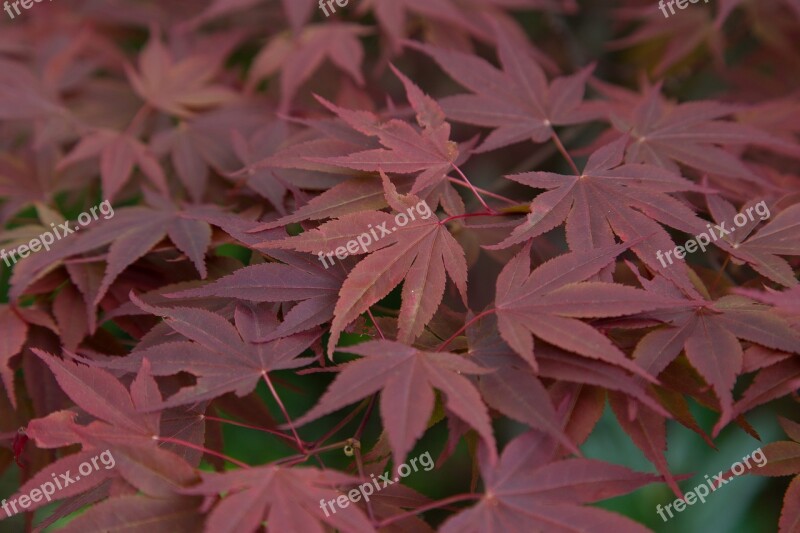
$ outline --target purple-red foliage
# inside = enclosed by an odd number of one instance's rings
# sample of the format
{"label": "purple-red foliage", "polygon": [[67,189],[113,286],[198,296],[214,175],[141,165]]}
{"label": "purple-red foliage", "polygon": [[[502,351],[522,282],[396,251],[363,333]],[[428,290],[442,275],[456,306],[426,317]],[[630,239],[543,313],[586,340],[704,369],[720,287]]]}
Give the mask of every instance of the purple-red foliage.
{"label": "purple-red foliage", "polygon": [[[258,531],[401,532],[647,531],[631,519],[588,505],[656,482],[681,492],[665,458],[668,423],[685,425],[710,444],[731,423],[754,435],[746,416],[752,409],[795,394],[800,385],[800,52],[800,0],[715,0],[663,17],[654,0],[575,2],[571,0],[356,0],[326,19],[313,0],[68,1],[37,4],[0,27],[0,246],[12,250],[106,199],[116,213],[14,264],[0,318],[0,470],[20,469],[19,497],[108,448],[117,463],[54,494],[59,504],[46,524],[90,506],[61,531]],[[447,426],[448,443],[436,452],[438,468],[466,441],[473,481],[439,502],[399,484],[330,515],[319,506],[409,457],[433,425]],[[581,456],[579,448],[594,429],[608,401],[621,426],[659,473],[647,474]],[[250,465],[226,454],[221,422],[262,430],[296,452],[276,461]],[[665,264],[656,257],[762,201],[771,214],[683,259]],[[770,465],[762,475],[800,474],[800,425],[780,419],[791,440],[765,446]],[[348,243],[424,203],[433,211],[338,259]],[[790,533],[800,524],[800,477],[787,490],[779,530]],[[689,409],[690,400],[719,414],[714,428],[702,428]],[[355,455],[346,472],[325,466],[323,451]],[[283,404],[289,389],[317,404],[304,414]],[[363,437],[369,420],[382,428],[378,439]],[[528,428],[514,438],[505,431],[511,420]],[[308,425],[324,416],[333,421],[315,434]],[[333,374],[328,390],[318,390],[319,374]],[[280,408],[272,417],[257,386]]]}

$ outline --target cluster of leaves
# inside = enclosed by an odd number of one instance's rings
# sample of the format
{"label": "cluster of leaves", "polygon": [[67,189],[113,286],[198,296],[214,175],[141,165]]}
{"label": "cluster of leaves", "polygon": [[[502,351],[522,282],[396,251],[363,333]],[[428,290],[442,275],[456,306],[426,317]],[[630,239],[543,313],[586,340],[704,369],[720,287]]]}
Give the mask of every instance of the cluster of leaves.
{"label": "cluster of leaves", "polygon": [[[758,438],[745,416],[754,408],[793,396],[800,385],[800,143],[800,1],[714,0],[665,18],[652,0],[576,3],[571,0],[361,0],[325,19],[312,0],[123,1],[111,3],[87,1],[44,4],[3,25],[0,34],[0,223],[0,244],[9,251],[107,198],[116,212],[5,269],[9,302],[0,306],[0,469],[20,469],[19,496],[108,448],[118,466],[87,476],[54,496],[60,503],[39,526],[46,527],[89,506],[62,531],[347,531],[647,531],[628,517],[585,505],[659,482],[682,494],[665,458],[668,424],[683,424],[712,446],[721,429],[732,424]],[[472,483],[439,501],[399,483],[333,514],[319,506],[410,456],[437,429],[448,436],[436,454],[438,467],[464,448],[472,463]],[[582,456],[579,448],[592,433],[607,404],[658,474],[642,473]],[[771,213],[672,265],[656,256],[761,201]],[[250,465],[226,453],[223,424],[266,432],[287,455]],[[412,221],[328,268],[316,256],[332,252],[424,202],[435,216]],[[771,475],[798,474],[798,444],[787,441],[766,446]],[[795,478],[786,495],[780,530],[789,533],[800,524],[800,486]],[[697,404],[718,414],[714,428],[703,428],[689,407]],[[290,393],[317,403],[303,414],[283,401]],[[355,458],[337,470],[329,460],[345,451]],[[800,440],[797,423],[782,420],[788,436]]]}

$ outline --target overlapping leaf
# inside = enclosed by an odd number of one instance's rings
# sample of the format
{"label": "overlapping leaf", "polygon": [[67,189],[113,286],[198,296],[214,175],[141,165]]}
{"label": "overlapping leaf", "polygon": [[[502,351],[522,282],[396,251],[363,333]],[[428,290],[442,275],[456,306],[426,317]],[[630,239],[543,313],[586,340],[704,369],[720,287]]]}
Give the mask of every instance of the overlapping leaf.
{"label": "overlapping leaf", "polygon": [[492,533],[496,532],[537,530],[565,532],[570,531],[619,531],[644,533],[647,529],[625,517],[600,509],[580,505],[621,495],[658,480],[654,475],[635,472],[623,467],[588,459],[569,459],[552,462],[555,446],[549,439],[535,432],[529,432],[518,437],[506,446],[499,461],[495,465],[486,460],[484,455],[481,462],[481,474],[485,484],[484,494],[477,504],[449,519],[439,530],[443,533]]}
{"label": "overlapping leaf", "polygon": [[547,190],[532,200],[527,220],[515,228],[511,235],[495,248],[501,248],[526,241],[553,229],[566,220],[567,241],[571,250],[585,252],[615,243],[615,234],[624,242],[634,243],[631,248],[648,267],[691,291],[691,287],[682,265],[662,265],[657,258],[658,251],[673,249],[674,243],[659,223],[696,235],[705,228],[705,223],[686,205],[669,194],[674,192],[699,190],[697,186],[675,174],[649,165],[623,163],[623,156],[627,140],[623,138],[598,150],[592,154],[580,176],[566,176],[543,172],[534,172],[506,177],[528,186]]}
{"label": "overlapping leaf", "polygon": [[147,359],[150,363],[153,375],[160,376],[173,375],[183,371],[193,373],[197,378],[196,384],[182,389],[157,407],[163,408],[194,403],[215,398],[229,392],[243,396],[253,391],[260,380],[270,371],[307,366],[314,358],[297,358],[319,338],[320,333],[314,330],[264,342],[257,342],[273,333],[281,325],[275,314],[267,305],[237,307],[235,327],[222,316],[202,309],[184,308],[165,308],[150,306],[132,295],[132,300],[144,311],[166,318],[169,326],[188,340],[164,343],[137,351],[120,361],[110,360],[105,366],[131,371]]}
{"label": "overlapping leaf", "polygon": [[385,148],[355,153],[345,157],[323,158],[309,158],[313,161],[364,171],[381,171],[404,174],[417,174],[416,180],[411,192],[415,194],[424,188],[441,183],[454,168],[459,154],[458,145],[450,140],[450,126],[444,119],[444,114],[439,106],[398,70],[393,68],[394,72],[403,83],[410,103],[415,111],[418,123],[424,129],[420,132],[406,122],[396,119],[381,123],[376,116],[368,112],[343,109],[323,100],[319,100],[354,129],[366,135],[377,137]]}
{"label": "overlapping leaf", "polygon": [[400,343],[382,340],[347,348],[347,352],[362,356],[362,359],[347,364],[316,406],[296,422],[302,424],[338,410],[376,392],[381,392],[380,412],[387,431],[396,463],[400,465],[426,429],[434,408],[435,399],[434,388],[444,395],[447,410],[476,430],[489,448],[490,457],[494,452],[495,444],[487,408],[483,403],[477,390],[463,374],[483,374],[486,370],[460,356],[445,352],[426,352]]}
{"label": "overlapping leaf", "polygon": [[354,533],[371,533],[375,531],[366,516],[356,506],[351,505],[328,516],[320,505],[320,500],[335,500],[340,494],[335,490],[336,486],[354,482],[353,478],[334,471],[321,471],[309,468],[292,468],[271,465],[224,473],[204,472],[201,483],[183,491],[187,494],[214,496],[224,493],[226,497],[213,508],[206,524],[206,530],[222,533],[234,533],[259,530],[262,522],[266,521],[266,532],[277,533],[288,531],[303,531],[311,533],[324,533],[326,524],[341,530]]}
{"label": "overlapping leaf", "polygon": [[573,353],[614,364],[650,379],[649,375],[636,366],[609,338],[579,319],[621,316],[669,306],[670,302],[649,295],[641,289],[610,283],[584,280],[596,275],[629,246],[623,245],[599,248],[590,252],[574,252],[560,256],[530,271],[530,247],[526,246],[506,266],[498,278],[497,285],[496,308],[499,332],[504,340],[535,369],[537,368],[534,346],[534,337]]}
{"label": "overlapping leaf", "polygon": [[374,230],[379,239],[370,238],[369,248],[350,247],[347,253],[358,254],[370,253],[349,272],[341,288],[334,313],[328,348],[331,355],[343,329],[404,281],[400,314],[398,340],[412,342],[422,331],[441,303],[448,274],[466,300],[467,268],[463,249],[433,214],[426,221],[419,212],[412,221],[408,215],[421,201],[413,195],[400,196],[387,177],[383,175],[386,198],[389,205],[406,217],[407,225],[398,228],[395,217],[382,211],[364,211],[327,222],[316,229],[283,241],[264,243],[263,248],[288,248],[316,254],[328,254],[351,243],[356,243],[359,236]]}
{"label": "overlapping leaf", "polygon": [[518,49],[505,33],[498,34],[498,53],[504,71],[498,70],[487,62],[473,55],[426,46],[416,46],[435,59],[447,73],[475,94],[453,96],[442,99],[441,104],[447,117],[455,121],[495,128],[476,151],[489,151],[526,140],[541,143],[550,138],[553,133],[553,126],[566,125],[589,121],[598,117],[593,110],[582,107],[585,85],[592,70],[586,69],[572,76],[559,78],[549,84],[542,68],[524,51]]}
{"label": "overlapping leaf", "polygon": [[683,305],[668,311],[664,310],[648,313],[654,317],[669,324],[670,327],[658,328],[645,335],[637,345],[634,355],[637,363],[650,374],[658,376],[683,350],[691,363],[714,390],[722,410],[722,416],[716,427],[716,433],[733,418],[733,399],[732,392],[735,381],[742,370],[743,351],[739,339],[749,341],[769,348],[800,354],[800,335],[793,331],[785,320],[770,312],[769,308],[746,298],[738,296],[726,296],[715,301],[698,296],[687,296],[660,277],[650,281],[641,278],[642,283],[652,292],[683,301]]}

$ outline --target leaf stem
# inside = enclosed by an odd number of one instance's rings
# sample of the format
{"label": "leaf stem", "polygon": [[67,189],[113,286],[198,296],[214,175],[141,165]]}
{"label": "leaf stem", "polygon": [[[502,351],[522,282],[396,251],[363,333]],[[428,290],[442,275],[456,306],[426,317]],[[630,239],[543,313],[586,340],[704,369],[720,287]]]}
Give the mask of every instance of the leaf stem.
{"label": "leaf stem", "polygon": [[720,268],[720,270],[713,283],[709,291],[709,295],[715,291],[718,284],[725,273],[725,270],[730,262],[731,258],[731,254],[727,254],[727,256],[724,262]]}
{"label": "leaf stem", "polygon": [[266,371],[265,370],[262,374],[265,381],[284,416],[290,428],[296,442],[301,452],[305,452],[305,443],[299,436],[294,426],[293,422],[286,409]]}
{"label": "leaf stem", "polygon": [[205,415],[201,415],[204,419],[217,422],[224,423],[236,426],[255,430],[267,433],[285,439],[292,441],[295,441],[294,437],[285,434],[279,431],[247,424],[228,419]]}
{"label": "leaf stem", "polygon": [[456,495],[424,505],[420,507],[407,512],[396,515],[375,524],[376,529],[382,529],[396,522],[412,517],[429,510],[464,501],[480,499],[483,495],[482,494],[467,493]]}
{"label": "leaf stem", "polygon": [[[504,196],[476,186],[473,186],[474,189],[482,194],[510,204],[515,206],[518,202]],[[448,176],[448,180],[452,183],[463,187],[470,188],[469,185],[460,180]]]}
{"label": "leaf stem", "polygon": [[372,322],[380,336],[382,340],[385,340],[386,338],[383,333],[380,327],[372,313],[371,309],[367,309],[367,312]]}
{"label": "leaf stem", "polygon": [[437,348],[437,352],[443,349],[452,341],[456,338],[463,332],[471,325],[480,319],[491,314],[496,312],[496,309],[493,308],[482,312],[474,317],[470,320],[455,333],[451,337],[446,340]]}
{"label": "leaf stem", "polygon": [[[367,478],[364,468],[362,459],[361,454],[360,446],[355,446],[354,451],[357,468],[360,476],[363,480]],[[371,502],[368,498],[365,503],[367,508],[368,515],[372,523],[376,521],[374,513]]]}
{"label": "leaf stem", "polygon": [[342,420],[338,423],[322,437],[313,443],[312,444],[312,449],[332,437],[346,425],[355,418],[358,413],[368,405],[368,399],[364,399],[357,407]]}
{"label": "leaf stem", "polygon": [[366,426],[366,424],[374,408],[375,402],[377,395],[373,394],[371,398],[364,416],[361,421],[355,433],[353,439],[360,440],[363,432]]}
{"label": "leaf stem", "polygon": [[554,142],[559,151],[567,161],[571,167],[576,176],[580,176],[581,174],[573,159],[568,152],[561,141],[555,130],[551,128],[551,138]]}
{"label": "leaf stem", "polygon": [[466,218],[484,216],[501,216],[496,212],[484,212],[482,213],[469,213],[460,215],[456,215],[450,216],[445,219],[440,221],[439,224],[441,225],[453,220],[461,219]]}
{"label": "leaf stem", "polygon": [[487,212],[494,213],[494,210],[489,207],[485,202],[479,193],[469,180],[457,165],[451,162],[451,165],[461,177],[467,185],[472,191],[481,204],[486,210]]}
{"label": "leaf stem", "polygon": [[249,465],[219,452],[179,439],[154,435],[152,439],[159,442],[175,444],[206,453],[207,454],[223,459],[242,468],[251,468]]}
{"label": "leaf stem", "polygon": [[126,134],[133,134],[135,128],[137,128],[144,119],[150,114],[152,108],[149,103],[145,103],[137,112],[131,121],[129,125],[125,131]]}
{"label": "leaf stem", "polygon": [[286,465],[291,466],[306,461],[311,457],[324,452],[344,448],[344,447],[353,443],[353,439],[347,439],[347,440],[305,451],[304,453],[291,456],[284,458],[274,463],[276,465]]}

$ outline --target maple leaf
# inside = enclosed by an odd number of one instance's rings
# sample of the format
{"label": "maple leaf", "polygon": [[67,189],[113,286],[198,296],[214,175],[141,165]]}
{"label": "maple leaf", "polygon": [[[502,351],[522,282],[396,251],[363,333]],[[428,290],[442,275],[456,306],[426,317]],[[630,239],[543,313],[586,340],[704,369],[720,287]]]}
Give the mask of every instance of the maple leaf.
{"label": "maple leaf", "polygon": [[295,422],[299,426],[333,412],[381,390],[380,413],[391,443],[395,464],[401,464],[428,426],[428,421],[433,413],[435,401],[434,389],[441,391],[445,397],[445,406],[447,410],[476,430],[493,454],[495,444],[488,412],[477,390],[463,374],[484,374],[486,370],[460,356],[445,352],[427,352],[393,341],[379,340],[345,348],[346,352],[362,356],[359,360],[347,363],[316,406]]}
{"label": "maple leaf", "polygon": [[[75,483],[58,492],[56,497],[61,499],[82,493],[100,485],[107,479],[119,476],[135,488],[153,496],[166,497],[174,493],[178,487],[196,482],[195,470],[178,455],[160,447],[154,437],[159,435],[162,413],[140,413],[162,400],[157,385],[150,373],[149,365],[146,361],[141,365],[129,391],[113,376],[106,371],[62,360],[34,347],[33,352],[48,365],[62,389],[76,404],[98,420],[83,427],[75,422],[76,413],[61,411],[31,422],[26,429],[27,434],[42,448],[58,448],[78,443],[82,445],[83,451],[63,458],[51,465],[51,469],[42,470],[20,488],[22,495],[50,480],[50,471],[62,472],[77,471],[79,464],[97,456],[97,449],[107,447],[112,453],[114,468],[96,469],[91,476],[85,475],[75,479]],[[41,501],[31,506],[31,510],[48,503]]]}
{"label": "maple leaf", "polygon": [[224,533],[255,531],[266,521],[266,531],[273,533],[289,531],[305,531],[311,533],[322,533],[326,530],[321,523],[326,523],[342,531],[357,533],[371,533],[375,532],[365,514],[353,504],[338,509],[329,516],[320,506],[320,501],[336,500],[340,493],[334,487],[355,482],[354,478],[332,471],[309,468],[289,468],[273,465],[223,473],[203,472],[201,483],[183,490],[184,494],[214,496],[226,494],[213,508],[206,523],[206,530]]}
{"label": "maple leaf", "polygon": [[704,295],[688,295],[662,278],[645,279],[640,276],[639,280],[647,290],[678,301],[683,300],[684,305],[673,309],[649,312],[645,314],[670,325],[650,331],[639,341],[633,354],[636,362],[650,374],[657,376],[683,351],[692,365],[713,388],[720,403],[722,413],[715,429],[715,434],[734,417],[732,391],[736,378],[742,371],[743,350],[738,338],[770,348],[800,354],[800,337],[785,320],[771,312],[769,308],[741,296],[725,296],[715,301],[710,298],[705,288],[700,286]]}
{"label": "maple leaf", "polygon": [[86,315],[82,313],[76,313],[75,310],[81,307],[84,302],[78,289],[71,285],[67,285],[60,290],[53,304],[53,313],[58,325],[59,331],[62,335],[62,345],[69,350],[76,350],[80,343],[89,333],[89,322]]}
{"label": "maple leaf", "polygon": [[235,313],[235,327],[221,315],[202,309],[180,307],[168,308],[150,306],[131,293],[131,300],[143,310],[165,318],[169,326],[189,340],[158,344],[136,351],[122,360],[111,360],[101,364],[107,367],[132,371],[140,366],[143,360],[149,360],[154,376],[166,376],[185,371],[197,376],[196,384],[182,389],[156,408],[172,407],[212,399],[229,392],[234,392],[241,397],[253,391],[258,383],[268,372],[305,366],[315,358],[297,358],[319,338],[320,332],[312,331],[279,338],[266,342],[257,342],[274,332],[280,325],[275,312],[263,305],[238,306]]}
{"label": "maple leaf", "polygon": [[[9,252],[61,226],[57,242],[0,270],[0,426],[0,478],[18,479],[12,501],[110,450],[117,463],[59,491],[54,509],[26,508],[44,518],[35,529],[68,531],[256,531],[363,532],[643,530],[632,522],[591,505],[659,479],[682,497],[666,457],[675,421],[722,450],[716,434],[732,422],[757,439],[748,415],[791,400],[800,385],[798,116],[797,46],[800,0],[718,0],[665,17],[653,0],[621,0],[608,10],[570,0],[354,0],[318,7],[316,0],[92,0],[75,10],[56,2],[17,17],[0,34],[0,244]],[[422,444],[440,453],[430,463],[447,467],[466,449],[472,474],[430,499],[399,483],[389,483],[368,502],[349,497],[353,487],[394,468]],[[580,457],[607,420],[618,426],[654,467],[650,477]],[[294,452],[260,454],[255,468],[231,456],[231,426],[294,441]],[[313,441],[302,440],[271,381],[281,376],[316,405],[303,410],[322,431]],[[754,473],[798,475],[798,424],[781,421],[791,439],[766,447],[770,463]],[[675,244],[734,222],[736,229],[681,264],[666,263]],[[800,521],[800,484],[795,479],[786,490],[780,533],[793,533]],[[106,198],[121,202],[112,218],[77,225],[71,218]],[[497,457],[494,431],[520,425],[533,431],[515,440]],[[281,428],[257,389],[263,379],[286,417]],[[711,432],[695,418],[692,402],[719,415]],[[319,499],[342,502],[345,493],[358,510],[319,507]],[[405,48],[428,63],[393,65]],[[341,350],[348,363],[326,362],[358,336],[369,343]],[[311,459],[351,475],[305,467]],[[467,162],[483,188],[474,187],[462,170]],[[468,193],[480,202],[483,211],[468,212]]]}
{"label": "maple leaf", "polygon": [[64,533],[84,533],[88,531],[119,531],[138,527],[152,531],[169,531],[173,533],[188,533],[202,530],[204,517],[201,511],[199,498],[187,497],[154,498],[139,495],[121,495],[111,497],[90,507],[64,527],[57,530]]}
{"label": "maple leaf", "polygon": [[382,182],[370,177],[353,177],[323,192],[292,213],[282,217],[277,220],[260,225],[257,230],[271,229],[305,221],[313,221],[339,217],[361,211],[371,211],[386,208],[388,205],[385,199],[385,193]]}
{"label": "maple leaf", "polygon": [[166,178],[158,161],[144,144],[129,134],[105,129],[101,129],[83,138],[64,159],[59,162],[56,170],[62,170],[76,163],[100,156],[100,169],[104,195],[108,200],[113,200],[131,177],[135,164],[139,167],[145,175],[162,194],[167,194],[168,188],[166,182]]}
{"label": "maple leaf", "polygon": [[0,118],[5,120],[38,119],[51,115],[68,114],[68,110],[58,101],[54,92],[42,75],[34,70],[40,68],[3,58],[0,62]]}
{"label": "maple leaf", "polygon": [[[751,201],[737,213],[733,206],[722,198],[707,196],[709,209],[717,225],[718,230],[714,244],[729,253],[737,263],[744,262],[766,277],[789,288],[798,284],[795,273],[790,264],[778,255],[800,255],[800,204],[795,204],[780,212],[762,228],[753,233],[758,224],[771,216],[768,206],[763,215],[759,207],[767,207],[766,201],[759,202]],[[740,225],[737,221],[739,216],[745,217],[745,223]],[[757,216],[753,216],[753,208],[758,209]],[[745,214],[749,208],[750,221]],[[721,234],[725,230],[729,234]]]}
{"label": "maple leaf", "polygon": [[627,369],[648,379],[652,379],[632,362],[607,337],[579,319],[629,315],[670,305],[669,301],[653,297],[641,289],[612,283],[585,280],[597,274],[629,246],[621,245],[599,248],[590,252],[572,252],[548,261],[531,272],[530,267],[530,245],[526,245],[504,268],[497,280],[496,310],[499,331],[503,339],[526,361],[536,370],[537,366],[534,354],[534,336],[548,343],[589,358],[601,360]]}
{"label": "maple leaf", "polygon": [[[264,159],[271,154],[285,141],[289,130],[283,122],[275,122],[253,134],[252,138],[246,139],[236,130],[233,134],[233,145],[237,156],[245,167],[254,163]],[[290,186],[291,180],[282,177],[280,173],[270,169],[259,170],[249,169],[244,179],[247,185],[269,201],[282,214],[287,214],[284,205],[284,197]],[[295,185],[303,186],[302,182]]]}
{"label": "maple leaf", "polygon": [[391,50],[396,54],[400,52],[402,39],[407,35],[407,24],[410,13],[416,14],[424,21],[432,19],[439,23],[462,29],[474,35],[485,38],[489,36],[483,28],[470,17],[466,16],[462,8],[450,0],[364,0],[359,6],[359,13],[363,14],[372,11],[381,27],[389,39]]}
{"label": "maple leaf", "polygon": [[[438,0],[431,1],[418,0],[363,0],[358,7],[357,13],[363,15],[373,12],[389,44],[383,51],[383,55],[387,58],[401,53],[404,39],[421,26],[425,41],[449,48],[466,51],[472,51],[472,37],[493,46],[496,40],[496,26],[501,25],[504,32],[518,35],[520,44],[529,41],[523,30],[504,10],[545,10],[555,13],[574,12],[576,7],[574,0]],[[556,64],[544,53],[535,51],[537,56],[547,62],[549,67]]]}
{"label": "maple leaf", "polygon": [[549,84],[543,70],[530,56],[519,49],[503,32],[498,37],[498,54],[504,70],[500,71],[484,60],[469,54],[410,43],[411,46],[428,54],[454,79],[474,93],[470,95],[457,95],[441,99],[440,103],[447,117],[456,121],[495,129],[475,151],[486,152],[527,140],[542,144],[554,134],[553,126],[567,125],[586,122],[599,117],[596,112],[582,105],[586,82],[593,68],[587,68],[572,76],[559,78]]}
{"label": "maple leaf", "polygon": [[[740,399],[734,405],[728,418],[733,419],[740,423],[742,415],[767,402],[795,394],[800,385],[800,359],[795,355],[790,355],[784,352],[773,351],[769,354],[773,357],[772,363],[767,363],[758,371],[749,387],[745,390]],[[745,354],[745,361],[747,361],[747,356],[753,352],[752,346]],[[721,422],[717,425],[721,428]]]}
{"label": "maple leaf", "polygon": [[309,158],[309,160],[364,171],[382,171],[403,174],[414,174],[419,173],[411,190],[412,194],[446,179],[449,172],[455,168],[455,162],[459,155],[458,145],[450,140],[450,126],[444,119],[444,114],[439,106],[398,70],[392,66],[393,71],[403,83],[419,124],[424,129],[420,133],[406,122],[396,119],[381,124],[375,115],[364,111],[350,111],[318,98],[322,103],[353,128],[365,135],[377,137],[385,148],[360,152],[344,157],[322,158]]}
{"label": "maple leaf", "polygon": [[[399,325],[398,340],[409,343],[416,338],[433,316],[441,302],[446,284],[446,273],[451,277],[465,302],[467,286],[467,267],[463,250],[444,225],[432,216],[432,221],[419,218],[412,219],[403,227],[393,226],[388,235],[383,235],[368,249],[357,249],[354,254],[369,253],[368,257],[357,264],[348,274],[341,288],[335,310],[327,349],[332,356],[342,330],[404,280]],[[362,211],[327,222],[316,229],[283,241],[270,241],[260,246],[264,248],[286,248],[313,253],[323,250],[333,250],[350,242],[356,242],[357,237],[370,230],[371,226],[387,228],[388,224],[395,224],[395,217],[381,211]],[[393,208],[402,213],[420,203],[419,197],[411,195],[400,196],[386,175],[382,174],[387,202]]]}
{"label": "maple leaf", "polygon": [[655,475],[635,472],[623,467],[590,459],[568,459],[551,462],[556,448],[551,439],[533,430],[516,438],[507,445],[496,465],[488,461],[486,452],[479,455],[481,475],[485,487],[483,496],[477,504],[450,518],[439,530],[443,533],[486,533],[535,530],[550,531],[620,531],[645,533],[647,529],[625,517],[600,509],[580,505],[621,495],[659,480]]}
{"label": "maple leaf", "polygon": [[24,291],[30,283],[50,270],[65,258],[94,250],[109,245],[105,273],[98,287],[93,292],[95,305],[100,302],[114,281],[127,267],[143,256],[168,235],[177,248],[189,257],[202,277],[207,276],[204,255],[211,242],[211,229],[207,223],[190,217],[168,201],[155,195],[149,195],[149,200],[155,204],[156,209],[142,206],[116,210],[113,218],[96,222],[83,233],[56,242],[49,253],[35,255],[20,263],[14,271],[11,294],[16,297]]}
{"label": "maple leaf", "polygon": [[580,176],[567,176],[544,172],[535,172],[506,176],[510,179],[528,186],[547,190],[531,202],[527,220],[515,228],[510,236],[500,243],[487,248],[498,249],[529,240],[553,229],[566,220],[567,243],[572,251],[586,251],[614,244],[614,235],[629,243],[638,240],[630,249],[650,268],[691,291],[691,285],[683,268],[660,264],[656,255],[662,250],[670,250],[675,246],[669,235],[657,222],[673,227],[694,235],[701,232],[706,225],[688,206],[670,195],[675,192],[704,190],[676,174],[650,165],[622,163],[627,139],[622,138],[592,153]]}
{"label": "maple leaf", "polygon": [[286,31],[272,38],[255,58],[249,73],[249,84],[253,85],[262,79],[280,72],[280,81],[281,93],[279,109],[284,112],[288,110],[291,102],[302,85],[310,79],[326,58],[347,74],[359,85],[364,85],[364,80],[360,69],[364,53],[363,48],[358,38],[371,32],[369,28],[355,24],[329,22],[324,24],[305,27],[298,36]]}
{"label": "maple leaf", "polygon": [[782,292],[773,290],[767,287],[765,291],[757,291],[752,289],[734,288],[735,293],[766,304],[773,305],[777,308],[791,315],[800,316],[800,286],[795,286],[790,289]]}
{"label": "maple leaf", "polygon": [[[649,461],[653,464],[677,497],[683,499],[683,494],[675,478],[671,472],[665,455],[667,448],[667,432],[666,417],[644,405],[640,405],[637,401],[622,396],[618,393],[609,393],[609,402],[620,426],[642,452]],[[699,433],[711,442],[701,429]],[[692,419],[692,430],[696,425]],[[667,404],[663,399],[661,401]]]}
{"label": "maple leaf", "polygon": [[138,72],[130,65],[125,64],[125,71],[132,86],[139,96],[153,106],[166,113],[183,118],[191,117],[199,110],[212,108],[233,101],[237,96],[234,92],[223,86],[210,84],[220,67],[219,59],[209,55],[199,55],[188,57],[176,62],[161,40],[159,31],[155,28],[151,30],[150,39],[139,57]]}
{"label": "maple leaf", "polygon": [[50,202],[53,195],[64,186],[55,179],[56,155],[51,151],[39,151],[27,150],[21,154],[3,153],[0,157],[0,196],[5,200],[0,207],[0,223],[5,224],[18,212],[31,204],[38,205],[42,202]]}
{"label": "maple leaf", "polygon": [[329,321],[333,315],[339,291],[346,276],[338,269],[325,269],[317,261],[302,254],[272,250],[271,254],[276,258],[285,261],[285,264],[271,263],[248,266],[201,288],[182,291],[165,295],[171,298],[198,298],[213,297],[234,298],[254,302],[300,302],[285,313],[283,323],[265,337],[258,338],[256,342],[265,342],[304,331]]}
{"label": "maple leaf", "polygon": [[616,129],[630,136],[632,141],[627,151],[626,161],[630,163],[645,163],[665,168],[673,172],[679,173],[678,163],[694,168],[701,172],[758,181],[758,177],[734,154],[718,146],[737,146],[754,145],[796,157],[800,157],[800,146],[746,124],[721,119],[739,111],[738,107],[713,101],[699,101],[677,104],[667,101],[661,94],[660,84],[650,89],[633,107],[624,101],[622,106],[614,106],[611,119]]}
{"label": "maple leaf", "polygon": [[665,18],[662,11],[651,6],[636,8],[622,8],[617,11],[623,20],[635,20],[641,23],[634,32],[627,36],[614,40],[608,44],[609,49],[616,50],[628,48],[668,38],[660,54],[660,59],[652,68],[654,74],[661,76],[703,44],[707,45],[717,67],[724,65],[724,36],[720,28],[728,12],[742,0],[720,0],[719,4],[723,6],[719,17],[715,17],[709,9],[693,9]]}
{"label": "maple leaf", "polygon": [[206,192],[211,175],[210,168],[223,175],[236,168],[240,161],[232,142],[221,142],[231,138],[231,131],[247,137],[263,127],[260,115],[269,111],[266,106],[243,103],[220,108],[179,122],[172,128],[166,128],[159,131],[150,138],[150,148],[158,157],[169,155],[176,174],[194,202],[201,202]]}
{"label": "maple leaf", "polygon": [[478,384],[485,402],[505,415],[551,436],[575,454],[580,455],[573,442],[567,436],[548,392],[541,380],[542,378],[598,386],[611,391],[617,391],[636,399],[658,415],[668,416],[667,412],[647,394],[637,379],[631,376],[617,366],[598,360],[578,358],[554,346],[545,345],[536,347],[536,360],[538,371],[535,375],[529,364],[522,361],[520,357],[502,338],[497,326],[497,317],[491,315],[471,323],[467,329],[470,359],[494,371],[478,376]]}

